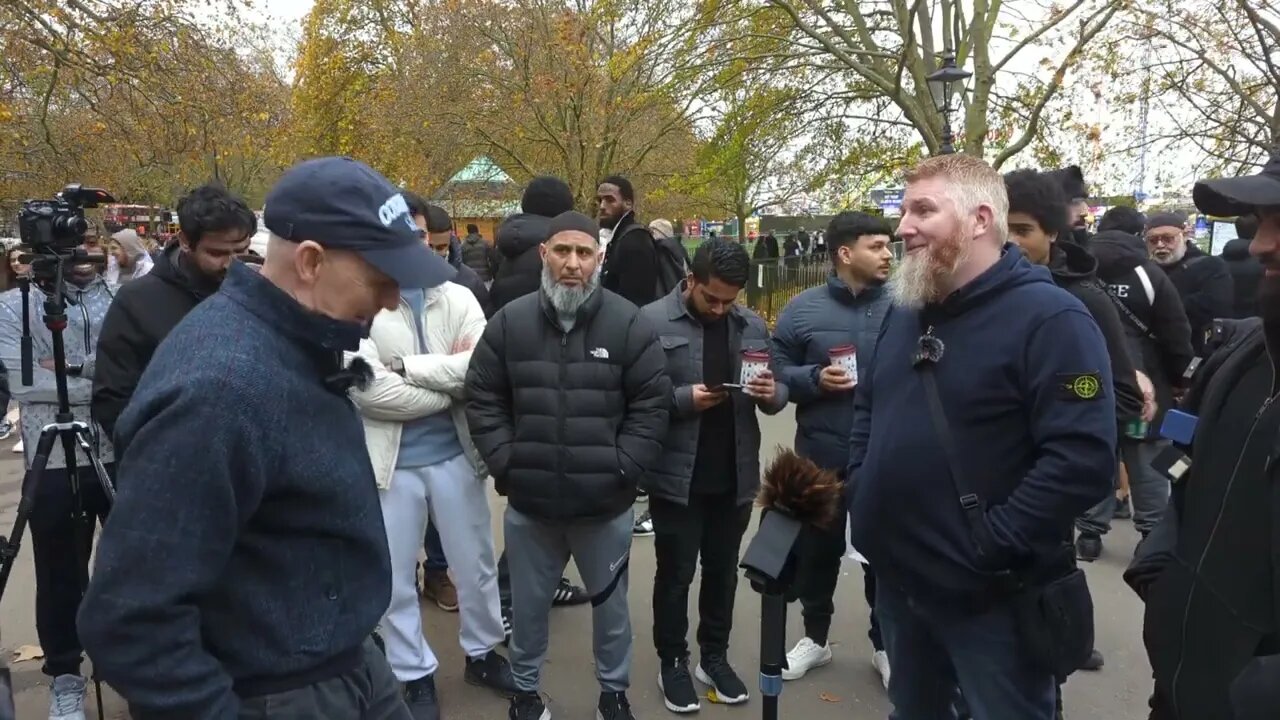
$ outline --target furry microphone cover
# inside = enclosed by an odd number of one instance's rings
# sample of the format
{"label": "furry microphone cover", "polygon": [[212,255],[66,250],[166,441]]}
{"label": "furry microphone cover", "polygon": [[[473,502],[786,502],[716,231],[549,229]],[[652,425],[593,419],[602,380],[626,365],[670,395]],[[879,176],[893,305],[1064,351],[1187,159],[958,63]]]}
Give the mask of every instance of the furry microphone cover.
{"label": "furry microphone cover", "polygon": [[810,460],[801,457],[791,450],[779,447],[778,453],[764,474],[757,502],[760,507],[779,511],[803,523],[823,528],[829,528],[841,509],[844,483],[832,472],[820,468]]}

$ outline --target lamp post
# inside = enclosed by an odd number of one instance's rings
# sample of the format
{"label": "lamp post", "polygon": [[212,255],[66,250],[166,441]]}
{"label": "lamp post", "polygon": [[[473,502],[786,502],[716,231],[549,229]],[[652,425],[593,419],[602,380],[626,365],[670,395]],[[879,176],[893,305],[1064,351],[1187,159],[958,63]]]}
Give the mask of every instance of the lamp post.
{"label": "lamp post", "polygon": [[951,154],[955,152],[953,145],[954,139],[950,123],[950,115],[952,111],[952,101],[957,85],[962,92],[964,81],[971,77],[972,73],[956,66],[955,55],[950,51],[945,51],[940,67],[926,77],[935,108],[942,116],[942,143],[939,149],[939,154]]}

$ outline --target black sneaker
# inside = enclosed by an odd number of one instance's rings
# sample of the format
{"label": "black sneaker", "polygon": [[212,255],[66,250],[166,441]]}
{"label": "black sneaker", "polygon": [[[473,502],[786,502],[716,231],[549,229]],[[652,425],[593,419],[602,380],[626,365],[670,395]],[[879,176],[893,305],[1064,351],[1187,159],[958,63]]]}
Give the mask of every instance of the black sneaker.
{"label": "black sneaker", "polygon": [[1076,541],[1076,553],[1078,560],[1086,562],[1092,562],[1097,560],[1100,556],[1102,549],[1102,540],[1100,536],[1094,533],[1081,532]]}
{"label": "black sneaker", "polygon": [[488,654],[480,658],[467,658],[464,677],[467,683],[493,690],[503,697],[512,698],[518,693],[509,661],[492,649]]}
{"label": "black sneaker", "polygon": [[1093,649],[1089,657],[1081,667],[1082,670],[1093,671],[1100,670],[1104,665],[1104,659],[1102,655],[1098,650]]}
{"label": "black sneaker", "polygon": [[597,711],[597,720],[636,720],[624,692],[603,692],[600,696]]}
{"label": "black sneaker", "polygon": [[590,601],[591,597],[588,593],[585,588],[573,585],[568,578],[562,577],[557,587],[553,597],[553,606],[574,606],[584,604]]}
{"label": "black sneaker", "polygon": [[689,670],[687,657],[672,662],[662,661],[658,682],[659,687],[662,692],[666,708],[674,713],[692,713],[700,710],[699,697],[694,687],[692,677]]}
{"label": "black sneaker", "polygon": [[440,715],[433,675],[428,675],[422,678],[408,682],[404,684],[404,699],[413,720],[440,720]]}
{"label": "black sneaker", "polygon": [[508,714],[509,720],[551,720],[551,714],[539,694],[520,692],[512,698]]}
{"label": "black sneaker", "polygon": [[731,667],[724,656],[703,656],[695,671],[698,681],[712,688],[713,692],[708,696],[713,703],[732,704],[739,704],[747,701],[749,696],[747,688]]}

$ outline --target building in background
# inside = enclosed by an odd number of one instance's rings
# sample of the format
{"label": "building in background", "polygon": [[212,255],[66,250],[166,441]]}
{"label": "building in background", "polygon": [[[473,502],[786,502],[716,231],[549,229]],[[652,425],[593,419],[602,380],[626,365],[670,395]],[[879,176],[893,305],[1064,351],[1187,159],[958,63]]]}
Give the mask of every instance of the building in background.
{"label": "building in background", "polygon": [[432,201],[445,209],[453,220],[455,232],[460,237],[465,236],[467,224],[476,224],[482,237],[491,245],[494,241],[496,227],[505,217],[521,212],[520,204],[523,188],[492,160],[485,156],[478,156],[441,186],[431,197]]}

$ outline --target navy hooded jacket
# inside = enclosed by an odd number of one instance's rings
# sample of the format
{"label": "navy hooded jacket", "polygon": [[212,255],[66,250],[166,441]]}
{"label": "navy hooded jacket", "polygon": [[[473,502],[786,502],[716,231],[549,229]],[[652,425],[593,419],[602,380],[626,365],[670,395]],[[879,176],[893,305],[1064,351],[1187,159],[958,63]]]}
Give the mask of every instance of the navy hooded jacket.
{"label": "navy hooded jacket", "polygon": [[849,435],[853,420],[853,392],[827,393],[820,388],[818,378],[822,368],[829,365],[829,350],[842,345],[855,345],[858,368],[865,367],[874,355],[880,328],[889,307],[889,295],[883,287],[870,288],[856,294],[832,272],[825,285],[806,290],[786,305],[778,320],[773,339],[773,353],[780,381],[786,384],[796,408],[796,452],[824,468],[843,472],[848,461]]}
{"label": "navy hooded jacket", "polygon": [[[999,262],[941,303],[918,311],[896,307],[887,320],[875,356],[857,386],[850,458],[852,541],[881,576],[923,601],[964,608],[982,607],[1000,593],[993,572],[1024,569],[1061,548],[1075,518],[1112,492],[1117,431],[1110,362],[1101,332],[1081,302],[1054,284],[1047,269],[1030,265],[1015,248],[1007,246]],[[948,461],[934,427],[920,374],[913,362],[919,338],[929,325],[946,348],[934,371],[964,476],[981,499],[988,531],[975,540],[963,515]],[[983,554],[991,560],[979,567],[976,542],[984,542]]]}

